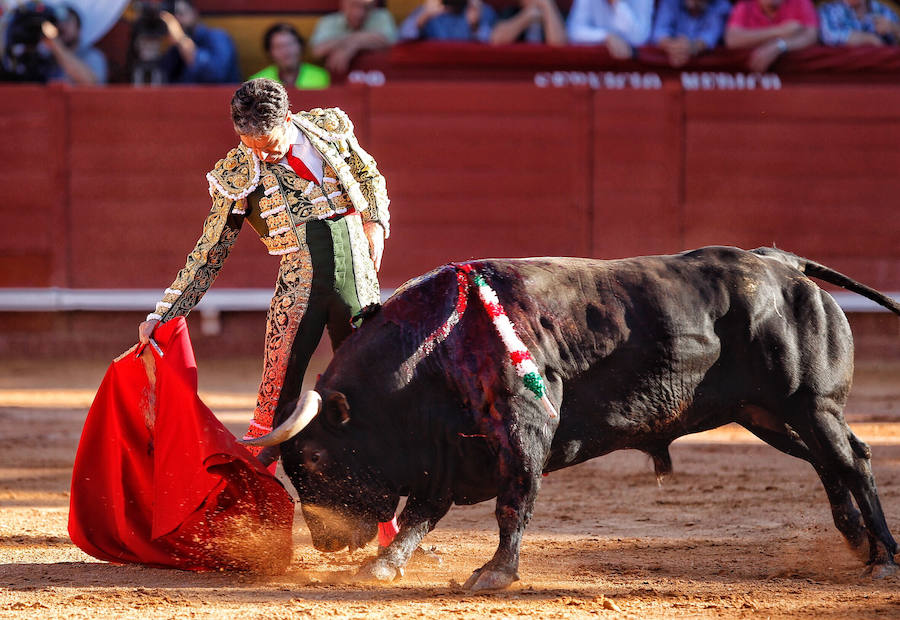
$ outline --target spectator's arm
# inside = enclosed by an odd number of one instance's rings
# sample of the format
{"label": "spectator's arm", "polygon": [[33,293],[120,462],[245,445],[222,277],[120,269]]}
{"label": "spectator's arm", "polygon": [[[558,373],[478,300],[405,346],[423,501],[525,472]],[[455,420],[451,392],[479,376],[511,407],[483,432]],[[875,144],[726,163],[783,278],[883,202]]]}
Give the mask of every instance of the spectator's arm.
{"label": "spectator's arm", "polygon": [[591,14],[591,0],[575,0],[566,23],[567,32],[569,40],[573,43],[602,43],[606,39],[610,32],[609,28],[592,23]]}
{"label": "spectator's arm", "polygon": [[91,85],[99,83],[98,77],[90,67],[80,59],[59,40],[57,28],[49,22],[43,22],[42,26],[43,40],[51,52],[55,60],[65,74],[75,85]]}
{"label": "spectator's arm", "polygon": [[652,24],[653,0],[632,0],[630,5],[622,0],[616,0],[617,23],[619,21],[618,16],[620,10],[625,13],[623,23],[619,33],[630,45],[637,47],[645,44],[649,40]]}
{"label": "spectator's arm", "polygon": [[390,46],[391,42],[381,32],[364,32],[355,32],[333,39],[321,43],[312,49],[313,56],[317,58],[326,58],[339,49],[351,57],[362,51],[368,51],[382,49]]}
{"label": "spectator's arm", "polygon": [[564,23],[560,12],[555,0],[539,0],[539,6],[541,6],[542,16],[542,24],[544,32],[544,39],[546,44],[554,46],[564,45],[568,42]]}
{"label": "spectator's arm", "polygon": [[850,31],[849,33],[845,33],[845,36],[841,42],[837,43],[828,43],[824,37],[824,29],[823,31],[823,41],[830,45],[845,45],[849,46],[872,45],[879,46],[884,45],[884,40],[876,34],[862,31]]}
{"label": "spectator's arm", "polygon": [[311,36],[308,42],[312,56],[316,58],[321,58],[325,53],[318,53],[321,46],[342,36],[337,34],[332,23],[332,15],[325,15],[318,20]]}
{"label": "spectator's arm", "polygon": [[367,29],[337,36],[332,36],[325,21],[327,17],[321,19],[310,41],[312,55],[317,58],[322,58],[326,57],[339,48],[350,48],[349,52],[352,56],[362,51],[368,51],[386,48],[397,41],[397,29],[392,17],[387,11],[379,12],[373,17]]}
{"label": "spectator's arm", "polygon": [[226,33],[219,31],[208,31],[208,35],[202,45],[195,45],[194,65],[186,64],[185,76],[188,81],[196,82],[219,83],[224,82],[229,79],[234,51],[233,43]]}
{"label": "spectator's arm", "polygon": [[105,55],[99,50],[95,48],[90,48],[87,53],[83,55],[82,60],[95,76],[97,84],[106,84],[108,80],[108,67]]}
{"label": "spectator's arm", "polygon": [[784,38],[787,47],[787,51],[792,51],[806,48],[815,44],[818,38],[818,28],[811,26],[803,26],[794,34]]}
{"label": "spectator's arm", "polygon": [[652,14],[653,0],[617,0],[614,5],[613,22],[610,34],[615,34],[626,44],[631,47],[635,47],[645,44],[649,38],[652,22]]}
{"label": "spectator's arm", "polygon": [[[801,26],[797,21],[788,21],[781,24],[764,28],[746,28],[738,26],[728,26],[725,31],[725,45],[731,49],[740,49],[753,48],[763,44],[780,38],[785,40],[806,27]],[[815,28],[811,29],[815,35]]]}
{"label": "spectator's arm", "polygon": [[802,26],[794,34],[787,37],[772,39],[755,47],[748,58],[748,67],[751,71],[762,72],[766,71],[784,52],[801,49],[812,45],[816,42],[818,35],[817,29],[812,26]]}
{"label": "spectator's arm", "polygon": [[174,16],[167,11],[161,11],[160,16],[167,28],[170,37],[178,51],[184,63],[189,69],[193,67],[196,59],[196,53],[197,49],[195,43],[184,31],[180,24]]}
{"label": "spectator's arm", "polygon": [[496,45],[500,45],[514,43],[532,23],[541,19],[541,11],[536,5],[532,5],[518,12],[517,14],[507,19],[499,21],[491,33],[490,42]]}

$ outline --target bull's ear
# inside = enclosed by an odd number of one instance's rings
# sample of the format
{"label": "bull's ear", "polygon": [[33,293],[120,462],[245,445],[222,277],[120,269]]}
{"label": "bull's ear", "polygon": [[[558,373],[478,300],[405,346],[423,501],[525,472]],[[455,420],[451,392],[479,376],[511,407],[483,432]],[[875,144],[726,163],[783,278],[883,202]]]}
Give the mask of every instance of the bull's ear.
{"label": "bull's ear", "polygon": [[346,396],[340,392],[333,392],[326,397],[324,411],[326,417],[326,421],[334,427],[341,427],[346,425],[350,420],[350,408]]}

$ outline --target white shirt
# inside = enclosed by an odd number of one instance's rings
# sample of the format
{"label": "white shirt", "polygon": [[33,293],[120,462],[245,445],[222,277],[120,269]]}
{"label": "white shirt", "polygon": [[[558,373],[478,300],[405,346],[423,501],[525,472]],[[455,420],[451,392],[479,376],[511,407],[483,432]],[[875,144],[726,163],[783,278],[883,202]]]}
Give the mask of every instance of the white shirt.
{"label": "white shirt", "polygon": [[570,42],[577,44],[596,44],[605,41],[609,34],[617,34],[633,46],[643,45],[649,37],[651,28],[653,0],[575,0],[567,20],[567,29]]}
{"label": "white shirt", "polygon": [[[299,158],[314,176],[321,186],[324,174],[324,164],[322,156],[313,146],[302,132],[291,122],[288,128],[296,134],[293,137],[291,151],[294,156]],[[277,163],[290,169],[290,165],[286,157],[280,159]]]}

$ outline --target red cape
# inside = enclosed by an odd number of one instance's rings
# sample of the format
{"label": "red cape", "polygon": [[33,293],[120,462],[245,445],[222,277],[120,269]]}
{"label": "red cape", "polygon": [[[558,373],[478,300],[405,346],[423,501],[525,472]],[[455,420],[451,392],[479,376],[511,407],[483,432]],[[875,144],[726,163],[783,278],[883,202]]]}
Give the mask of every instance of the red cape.
{"label": "red cape", "polygon": [[292,556],[291,537],[294,508],[292,500],[280,483],[245,449],[198,398],[196,364],[183,317],[161,325],[153,334],[164,354],[162,358],[150,345],[137,357],[133,348],[110,365],[86,419],[73,470],[68,531],[73,542],[87,553],[101,560],[194,570],[234,569],[284,572]]}

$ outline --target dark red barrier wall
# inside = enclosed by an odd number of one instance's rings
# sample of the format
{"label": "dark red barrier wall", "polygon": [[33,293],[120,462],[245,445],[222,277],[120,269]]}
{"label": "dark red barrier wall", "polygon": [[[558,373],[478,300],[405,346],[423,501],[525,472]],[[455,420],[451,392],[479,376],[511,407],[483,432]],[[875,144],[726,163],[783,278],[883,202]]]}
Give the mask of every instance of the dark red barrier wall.
{"label": "dark red barrier wall", "polygon": [[685,103],[685,148],[684,245],[689,246],[718,242],[748,247],[771,243],[818,260],[882,288],[900,291],[900,220],[897,216],[897,197],[900,193],[900,150],[900,88],[868,87],[834,89],[809,86],[745,97],[740,93],[688,93]]}
{"label": "dark red barrier wall", "polygon": [[66,98],[62,92],[38,87],[22,87],[3,91],[0,97],[0,193],[0,216],[4,225],[0,228],[0,286],[65,286],[67,279],[63,259],[67,251],[69,240],[66,229],[67,176],[64,171],[68,160],[67,145]]}
{"label": "dark red barrier wall", "polygon": [[[593,91],[579,88],[541,89],[528,84],[418,84],[291,93],[294,108],[339,105],[353,117],[361,142],[373,153],[386,177],[392,200],[393,235],[388,243],[382,280],[388,288],[442,263],[476,256],[579,255],[609,257],[676,251],[705,244],[724,243],[750,247],[774,244],[835,266],[881,289],[900,291],[900,229],[893,211],[900,184],[900,87],[842,86],[792,86],[777,92],[685,92],[676,84],[649,91]],[[209,202],[204,174],[236,141],[227,116],[231,88],[75,89],[4,86],[0,91],[0,158],[4,200],[0,202],[0,286],[163,288],[170,282],[199,233]],[[271,287],[276,263],[247,229],[218,281],[220,286]]]}

